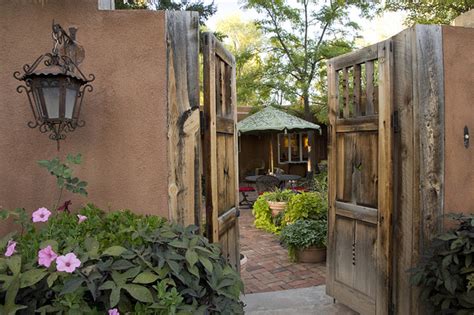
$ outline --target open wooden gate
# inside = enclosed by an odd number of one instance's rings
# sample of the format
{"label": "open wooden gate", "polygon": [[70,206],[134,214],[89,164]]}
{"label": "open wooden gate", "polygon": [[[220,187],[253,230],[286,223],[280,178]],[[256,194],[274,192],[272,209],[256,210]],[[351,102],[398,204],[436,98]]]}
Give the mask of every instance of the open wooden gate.
{"label": "open wooden gate", "polygon": [[346,55],[331,59],[328,64],[329,103],[330,109],[329,182],[329,221],[327,293],[342,303],[363,314],[388,314],[390,309],[391,240],[392,190],[393,163],[392,158],[393,137],[392,110],[392,42],[388,40]]}
{"label": "open wooden gate", "polygon": [[239,215],[238,202],[238,175],[237,132],[236,128],[237,116],[235,69],[235,59],[211,33],[203,33],[202,47],[204,66],[204,114],[205,118],[204,137],[204,166],[206,183],[205,187],[206,197],[206,214],[207,236],[213,242],[221,242],[223,254],[235,269],[240,271],[239,227],[238,220]]}

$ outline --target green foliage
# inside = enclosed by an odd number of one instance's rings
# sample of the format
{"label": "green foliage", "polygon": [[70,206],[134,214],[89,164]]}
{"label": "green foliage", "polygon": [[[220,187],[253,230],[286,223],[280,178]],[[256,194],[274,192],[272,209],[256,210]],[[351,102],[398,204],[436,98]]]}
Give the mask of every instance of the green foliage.
{"label": "green foliage", "polygon": [[445,24],[449,25],[452,20],[463,13],[468,11],[474,8],[474,1],[470,0],[424,0],[416,1],[402,0],[404,1],[396,0],[386,0],[385,5],[378,11],[403,11],[408,13],[405,23],[408,27],[415,24]]}
{"label": "green foliage", "polygon": [[428,253],[416,268],[412,269],[412,284],[422,287],[422,299],[428,301],[434,309],[434,313],[447,314],[472,314],[474,311],[474,290],[471,290],[473,286],[474,260],[474,215],[453,215],[450,217],[458,222],[457,228],[439,236],[434,240]]}
{"label": "green foliage", "polygon": [[214,3],[206,4],[201,0],[184,1],[164,0],[128,0],[128,3],[124,3],[123,0],[115,0],[115,9],[147,9],[160,10],[183,11],[192,11],[199,12],[200,20],[202,26],[212,15],[216,13],[216,7]]}
{"label": "green foliage", "polygon": [[295,194],[292,190],[284,189],[278,189],[278,188],[274,190],[275,191],[265,193],[265,198],[267,201],[280,202],[287,202],[291,200]]}
{"label": "green foliage", "polygon": [[88,194],[86,189],[87,185],[87,182],[79,180],[79,178],[73,176],[73,172],[72,165],[77,165],[81,164],[82,160],[82,155],[78,154],[74,156],[70,154],[67,157],[65,162],[61,162],[58,157],[51,160],[41,160],[37,163],[42,167],[46,168],[51,174],[57,178],[57,186],[61,189],[65,188],[67,190],[73,193],[77,193],[87,197],[87,193]]}
{"label": "green foliage", "polygon": [[303,249],[311,246],[322,247],[326,247],[327,237],[327,220],[297,220],[297,221],[284,227],[281,232],[280,237],[281,241],[288,249],[290,259],[295,260],[295,254],[297,249]]}
{"label": "green foliage", "polygon": [[473,289],[474,289],[474,273],[471,274],[467,276],[468,283],[467,288],[468,292]]}
{"label": "green foliage", "polygon": [[357,8],[366,13],[372,6],[372,2],[359,0],[353,1],[282,1],[246,0],[242,3],[247,8],[255,9],[259,14],[258,26],[267,39],[264,46],[265,52],[265,61],[264,76],[261,80],[261,84],[268,86],[271,91],[268,104],[285,105],[298,105],[303,107],[306,119],[311,118],[310,105],[315,106],[318,118],[325,122],[327,113],[326,90],[326,60],[337,55],[350,51],[353,47],[353,41],[359,26],[348,18],[352,8]]}
{"label": "green foliage", "polygon": [[272,213],[265,196],[267,193],[262,194],[264,195],[259,196],[253,205],[252,212],[255,218],[254,223],[256,228],[262,229],[268,232],[273,233],[279,233],[281,227],[275,225],[275,223],[273,220]]}
{"label": "green foliage", "polygon": [[285,212],[285,217],[284,221],[288,224],[296,221],[302,219],[319,220],[323,220],[327,219],[328,204],[325,196],[318,192],[304,192],[294,196],[289,203]]}
{"label": "green foliage", "polygon": [[[33,227],[22,236],[16,237],[17,253],[10,257],[0,258],[0,314],[32,314],[36,312],[42,314],[104,314],[108,309],[117,307],[122,314],[243,314],[243,306],[239,299],[243,284],[238,275],[222,257],[218,246],[210,243],[203,237],[197,234],[194,226],[185,227],[167,222],[155,216],[140,216],[127,211],[106,214],[91,205],[79,211],[88,218],[80,224],[75,214],[65,212],[52,215],[42,229]],[[49,268],[37,265],[37,251],[50,245],[59,256],[72,251],[81,261],[81,266],[72,273],[58,272],[54,261]],[[4,250],[11,234],[0,241],[0,250]]]}
{"label": "green foliage", "polygon": [[263,106],[267,102],[271,95],[271,88],[263,81],[265,74],[265,58],[262,53],[263,47],[265,41],[261,32],[253,21],[246,21],[242,19],[241,15],[236,14],[225,18],[217,23],[216,28],[218,33],[223,34],[222,40],[227,49],[234,55],[236,62],[237,99],[240,105],[251,106]]}

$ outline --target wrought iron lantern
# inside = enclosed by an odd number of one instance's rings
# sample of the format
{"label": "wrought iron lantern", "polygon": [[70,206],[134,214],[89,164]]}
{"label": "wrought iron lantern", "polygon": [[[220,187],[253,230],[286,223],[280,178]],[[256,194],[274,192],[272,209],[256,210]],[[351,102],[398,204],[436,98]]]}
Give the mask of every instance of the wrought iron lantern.
{"label": "wrought iron lantern", "polygon": [[57,141],[59,150],[59,141],[66,138],[65,133],[74,131],[78,127],[83,127],[86,123],[79,118],[85,91],[91,92],[94,88],[89,83],[95,79],[94,74],[89,74],[87,78],[78,67],[84,58],[84,50],[75,40],[77,28],[69,28],[69,34],[58,24],[53,21],[52,34],[54,45],[51,53],[40,55],[31,66],[27,63],[23,67],[23,75],[19,70],[13,74],[16,79],[25,82],[16,88],[18,93],[26,92],[35,121],[30,121],[26,124],[31,128],[39,127],[41,133],[49,133],[49,139]]}

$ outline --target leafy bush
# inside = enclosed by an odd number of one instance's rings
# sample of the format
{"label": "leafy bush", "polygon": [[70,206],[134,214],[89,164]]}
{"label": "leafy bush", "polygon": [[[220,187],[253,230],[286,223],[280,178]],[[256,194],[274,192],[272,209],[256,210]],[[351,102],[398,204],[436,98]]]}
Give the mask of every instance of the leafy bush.
{"label": "leafy bush", "polygon": [[450,218],[458,222],[458,227],[439,236],[433,241],[432,245],[427,254],[422,260],[417,267],[412,270],[412,284],[422,287],[422,299],[429,302],[434,309],[434,312],[442,314],[474,314],[474,308],[474,215],[451,215]]}
{"label": "leafy bush", "polygon": [[295,195],[290,201],[285,212],[285,217],[284,221],[287,223],[292,223],[300,219],[321,220],[326,220],[327,216],[328,206],[327,200],[321,193],[317,192],[309,192],[307,193],[303,192],[303,193]]}
{"label": "leafy bush", "polygon": [[252,212],[255,218],[254,223],[255,227],[267,231],[271,233],[279,233],[280,227],[276,226],[273,220],[272,213],[265,196],[267,193],[262,194],[264,195],[259,196],[253,205]]}
{"label": "leafy bush", "polygon": [[[127,211],[107,214],[90,205],[75,214],[64,212],[44,216],[39,209],[33,215],[34,220],[46,221],[40,230],[20,209],[13,212],[20,222],[26,218],[29,222],[23,222],[23,234],[16,236],[9,235],[0,242],[0,249],[6,249],[5,257],[0,258],[0,314],[32,314],[36,312],[42,314],[104,314],[108,310],[116,308],[123,314],[243,314],[243,305],[239,300],[242,284],[237,273],[224,260],[217,245],[211,244],[203,237],[196,234],[196,228],[192,226],[186,228],[166,222],[155,216],[140,216]],[[9,217],[5,210],[2,217]]]}
{"label": "leafy bush", "polygon": [[[84,181],[80,181],[78,177],[73,176],[73,172],[72,165],[78,165],[82,163],[82,155],[80,154],[75,155],[68,154],[65,162],[62,162],[59,158],[55,158],[51,160],[41,160],[37,162],[42,167],[46,168],[50,174],[56,177],[56,182],[59,189],[59,195],[54,210],[58,209],[63,193],[64,189],[65,189],[73,193],[79,194],[85,196],[89,195],[86,188],[88,184]],[[68,204],[65,205],[66,209]]]}
{"label": "leafy bush", "polygon": [[283,244],[288,248],[289,255],[292,260],[295,260],[296,249],[304,249],[311,246],[322,247],[326,247],[327,237],[327,222],[324,220],[297,220],[297,221],[284,227],[281,232],[280,239]]}
{"label": "leafy bush", "polygon": [[290,201],[295,194],[292,190],[284,189],[285,190],[278,189],[273,190],[275,191],[265,193],[265,198],[267,201],[278,202],[286,202]]}

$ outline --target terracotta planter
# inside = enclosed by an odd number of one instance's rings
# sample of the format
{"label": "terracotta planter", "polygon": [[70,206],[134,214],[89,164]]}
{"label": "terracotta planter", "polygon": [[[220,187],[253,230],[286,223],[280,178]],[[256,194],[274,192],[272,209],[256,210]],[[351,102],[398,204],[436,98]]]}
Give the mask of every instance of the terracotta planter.
{"label": "terracotta planter", "polygon": [[298,262],[307,263],[313,263],[324,262],[326,259],[326,248],[318,248],[314,246],[312,246],[305,249],[298,249],[296,252],[296,258]]}
{"label": "terracotta planter", "polygon": [[279,213],[285,210],[286,206],[287,206],[287,202],[282,202],[268,201],[269,206],[272,211],[272,216],[276,216]]}

